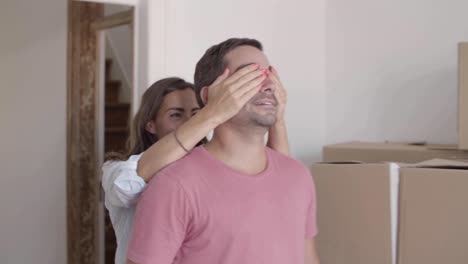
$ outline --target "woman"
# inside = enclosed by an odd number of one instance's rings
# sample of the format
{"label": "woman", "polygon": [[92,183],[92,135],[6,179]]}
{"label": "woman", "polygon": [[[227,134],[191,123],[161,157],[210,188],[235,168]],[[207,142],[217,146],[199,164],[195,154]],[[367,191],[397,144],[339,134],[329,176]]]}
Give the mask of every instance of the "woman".
{"label": "woman", "polygon": [[133,121],[129,153],[124,157],[114,156],[113,160],[106,162],[103,167],[103,176],[102,183],[105,193],[105,206],[109,210],[110,216],[117,238],[117,248],[115,263],[120,264],[126,262],[126,252],[134,215],[136,201],[146,185],[157,172],[169,164],[183,157],[193,147],[204,142],[204,137],[218,125],[226,121],[236,114],[258,91],[266,78],[271,78],[276,85],[275,94],[278,101],[278,125],[271,129],[268,145],[274,149],[288,155],[289,149],[283,118],[286,95],[275,70],[271,68],[267,69],[259,69],[258,65],[251,65],[229,76],[228,68],[207,90],[208,103],[203,109],[199,109],[193,89],[193,85],[179,78],[166,78],[155,83],[144,93],[140,107]]}

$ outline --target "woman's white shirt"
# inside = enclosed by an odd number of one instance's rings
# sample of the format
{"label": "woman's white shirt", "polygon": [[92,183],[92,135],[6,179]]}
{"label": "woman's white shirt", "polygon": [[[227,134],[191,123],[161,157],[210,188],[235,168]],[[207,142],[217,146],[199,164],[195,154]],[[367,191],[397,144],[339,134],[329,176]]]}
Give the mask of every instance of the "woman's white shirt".
{"label": "woman's white shirt", "polygon": [[137,200],[145,188],[146,184],[142,177],[138,176],[137,171],[137,165],[141,155],[132,155],[127,161],[107,161],[102,168],[102,185],[105,192],[105,205],[109,212],[112,224],[116,235],[117,243],[117,250],[115,260],[115,264],[125,264],[128,244],[130,237]]}

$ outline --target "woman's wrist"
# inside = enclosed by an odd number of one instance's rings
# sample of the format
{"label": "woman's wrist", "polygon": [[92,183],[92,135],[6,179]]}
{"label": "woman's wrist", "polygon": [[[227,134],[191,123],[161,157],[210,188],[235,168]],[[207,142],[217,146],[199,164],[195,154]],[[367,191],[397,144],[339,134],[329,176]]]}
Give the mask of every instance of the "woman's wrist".
{"label": "woman's wrist", "polygon": [[216,110],[212,108],[208,105],[207,105],[201,109],[194,117],[194,118],[198,117],[202,122],[208,125],[210,129],[213,129],[220,125],[223,121],[222,119],[221,121],[221,113],[217,112]]}
{"label": "woman's wrist", "polygon": [[284,119],[277,119],[275,123],[272,128],[282,128],[286,127],[286,124]]}

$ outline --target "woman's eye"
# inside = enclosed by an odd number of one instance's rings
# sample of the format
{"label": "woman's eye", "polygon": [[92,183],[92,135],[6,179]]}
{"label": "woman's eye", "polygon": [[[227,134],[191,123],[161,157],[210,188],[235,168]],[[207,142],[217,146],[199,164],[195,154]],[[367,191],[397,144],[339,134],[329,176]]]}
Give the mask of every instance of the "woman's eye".
{"label": "woman's eye", "polygon": [[180,118],[182,115],[179,113],[174,113],[169,116],[172,118]]}

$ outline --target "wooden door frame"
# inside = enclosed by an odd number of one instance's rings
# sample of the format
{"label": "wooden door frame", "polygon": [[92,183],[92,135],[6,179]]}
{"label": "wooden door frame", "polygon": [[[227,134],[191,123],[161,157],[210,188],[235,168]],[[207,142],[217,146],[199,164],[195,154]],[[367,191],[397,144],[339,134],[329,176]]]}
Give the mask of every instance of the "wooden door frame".
{"label": "wooden door frame", "polygon": [[99,180],[96,176],[97,158],[96,125],[95,123],[98,98],[95,90],[96,80],[95,71],[97,66],[96,57],[96,37],[90,29],[93,22],[104,15],[103,4],[89,3],[68,0],[68,39],[67,72],[68,81],[67,98],[67,243],[68,264],[91,263],[98,263],[99,259],[98,211],[99,195]]}
{"label": "wooden door frame", "polygon": [[[99,230],[100,178],[98,130],[99,122],[103,122],[99,117],[100,102],[99,83],[99,60],[97,37],[99,30],[110,26],[129,22],[128,14],[118,14],[110,19],[104,19],[104,4],[99,3],[68,0],[67,88],[67,264],[92,264],[99,263]],[[133,23],[133,8],[131,22]],[[133,54],[137,53],[133,47]],[[137,79],[134,74],[133,79]],[[132,43],[134,39],[132,35]]]}
{"label": "wooden door frame", "polygon": [[109,29],[123,25],[130,25],[131,28],[133,33],[134,8],[133,7],[128,10],[124,11],[104,17],[100,18],[93,22],[92,27],[95,30],[104,30]]}

